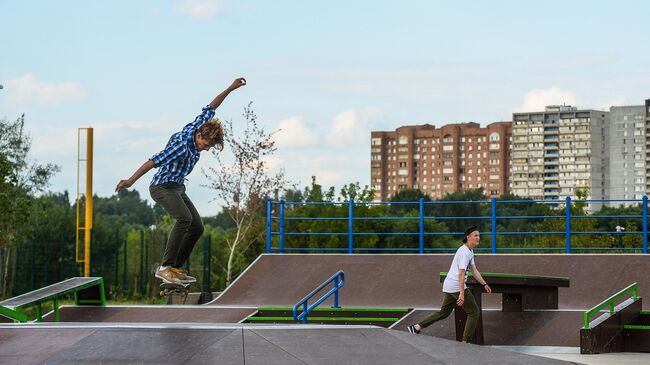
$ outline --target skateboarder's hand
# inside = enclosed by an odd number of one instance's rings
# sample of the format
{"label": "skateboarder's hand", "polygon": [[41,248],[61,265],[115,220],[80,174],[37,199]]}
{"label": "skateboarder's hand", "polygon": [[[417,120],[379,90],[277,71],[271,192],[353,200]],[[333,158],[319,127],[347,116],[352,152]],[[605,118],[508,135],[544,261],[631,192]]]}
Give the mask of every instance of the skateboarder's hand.
{"label": "skateboarder's hand", "polygon": [[232,84],[231,84],[229,88],[230,90],[234,90],[242,86],[246,85],[246,79],[242,77],[234,80]]}
{"label": "skateboarder's hand", "polygon": [[132,186],[132,183],[128,180],[120,180],[116,187],[115,192],[119,192],[124,189],[128,188]]}
{"label": "skateboarder's hand", "polygon": [[457,303],[458,306],[462,306],[464,302],[464,294],[465,293],[461,292],[458,298],[456,303]]}

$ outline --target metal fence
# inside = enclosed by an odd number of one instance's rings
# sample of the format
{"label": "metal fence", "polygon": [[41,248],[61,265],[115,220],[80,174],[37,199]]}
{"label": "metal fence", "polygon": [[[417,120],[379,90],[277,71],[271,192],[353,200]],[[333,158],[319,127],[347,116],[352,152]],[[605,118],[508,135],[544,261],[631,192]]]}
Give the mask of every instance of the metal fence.
{"label": "metal fence", "polygon": [[[573,200],[569,197],[563,200],[499,200],[495,198],[478,201],[427,201],[423,198],[415,202],[356,202],[352,200],[341,202],[294,202],[282,200],[275,201],[268,198],[266,208],[266,253],[305,252],[345,252],[349,253],[379,251],[426,253],[452,251],[455,247],[440,247],[435,237],[440,236],[455,236],[462,235],[463,231],[430,231],[426,229],[428,222],[448,222],[460,220],[464,222],[476,222],[483,227],[482,234],[490,236],[490,247],[477,248],[478,251],[486,251],[495,254],[502,252],[558,251],[563,253],[598,251],[634,251],[648,254],[648,198],[644,195],[642,199],[608,200]],[[640,205],[641,214],[609,215],[572,214],[572,208],[579,204],[615,205],[623,203],[629,205]],[[572,229],[572,225],[577,226],[577,221],[582,219],[607,220],[633,220],[640,223],[641,230],[629,230],[617,225],[615,230],[603,230],[581,231]],[[364,236],[389,236],[418,237],[417,245],[406,247],[358,247],[354,242]],[[507,236],[527,237],[533,235],[564,235],[562,247],[522,246],[499,244]],[[562,229],[547,231],[511,231],[503,229],[510,221],[523,220],[563,220]],[[410,205],[417,212],[417,216],[355,216],[355,212],[365,206],[399,206]],[[360,231],[356,225],[363,221],[410,221],[417,221],[417,229],[410,231]],[[485,214],[474,216],[430,216],[426,214],[428,207],[446,204],[457,205],[462,208],[478,204]],[[555,215],[515,215],[499,214],[506,206],[519,203],[550,205]],[[291,237],[313,237],[316,236],[340,237],[344,243],[335,247],[310,247],[287,245],[287,239]],[[347,229],[326,232],[293,230],[287,227],[290,222],[333,221],[347,224]],[[585,246],[572,243],[579,235],[610,235],[615,238],[615,244],[604,247],[600,245]],[[309,206],[336,207],[337,216],[300,216],[291,212],[301,213],[299,208]],[[638,245],[631,247],[621,245],[621,238],[626,235],[640,237]]]}

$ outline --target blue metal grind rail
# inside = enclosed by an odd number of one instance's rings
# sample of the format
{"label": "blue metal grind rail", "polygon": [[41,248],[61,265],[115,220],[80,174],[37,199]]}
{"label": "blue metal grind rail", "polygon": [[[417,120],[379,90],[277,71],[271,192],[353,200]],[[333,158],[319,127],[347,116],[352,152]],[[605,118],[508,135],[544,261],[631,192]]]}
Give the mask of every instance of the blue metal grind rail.
{"label": "blue metal grind rail", "polygon": [[[332,308],[340,308],[338,301],[338,290],[343,287],[345,280],[343,271],[339,271],[331,277],[293,306],[293,316],[294,320],[301,321],[306,324],[308,321],[308,314],[319,305],[333,294],[334,296]],[[310,299],[330,283],[334,283],[333,288],[310,306],[308,306],[308,300]],[[298,315],[298,307],[302,307],[302,312]]]}

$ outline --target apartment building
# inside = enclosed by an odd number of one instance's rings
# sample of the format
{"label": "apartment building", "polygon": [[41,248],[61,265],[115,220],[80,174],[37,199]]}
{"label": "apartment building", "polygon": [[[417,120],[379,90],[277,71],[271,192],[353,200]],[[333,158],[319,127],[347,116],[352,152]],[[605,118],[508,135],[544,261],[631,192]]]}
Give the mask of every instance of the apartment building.
{"label": "apartment building", "polygon": [[650,132],[650,99],[645,99],[645,107],[644,111],[645,115],[646,131],[646,141],[645,145],[646,149],[646,190],[646,194],[650,193],[650,138],[649,140]]}
{"label": "apartment building", "polygon": [[512,122],[495,122],[482,129],[477,122],[449,124],[439,128],[429,124],[398,127],[395,131],[371,131],[371,186],[375,193],[375,201],[386,201],[399,191],[406,189],[419,189],[434,199],[442,198],[445,194],[468,189],[483,188],[488,196],[497,196],[508,192],[510,172],[510,155],[512,127]]}
{"label": "apartment building", "polygon": [[[575,198],[577,189],[585,189],[589,191],[588,199],[604,199],[609,188],[607,178],[609,174],[609,144],[607,138],[609,134],[609,126],[607,122],[610,112],[593,110],[579,110],[574,106],[549,106],[542,112],[514,113],[512,131],[512,193],[519,196],[540,200],[558,200],[568,196]],[[601,204],[592,204],[591,209],[598,209]]]}
{"label": "apartment building", "polygon": [[[620,200],[633,199],[641,199],[647,192],[647,178],[646,135],[648,108],[643,105],[630,106],[610,107],[609,120],[610,132],[608,137],[609,149],[609,178],[605,185],[608,193],[606,199]],[[624,202],[623,206],[637,204],[639,202]],[[614,202],[610,205],[619,206],[622,202]]]}

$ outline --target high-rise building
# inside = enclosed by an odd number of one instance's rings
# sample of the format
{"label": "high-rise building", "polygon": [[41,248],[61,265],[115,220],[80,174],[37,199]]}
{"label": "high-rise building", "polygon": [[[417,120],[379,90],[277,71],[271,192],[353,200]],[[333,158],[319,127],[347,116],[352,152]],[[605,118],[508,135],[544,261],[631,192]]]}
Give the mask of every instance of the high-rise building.
{"label": "high-rise building", "polygon": [[650,194],[650,138],[647,136],[650,136],[650,99],[645,99],[645,107],[644,114],[645,112],[646,134],[646,145],[645,143],[646,151],[646,176],[645,174],[646,182],[646,194]]}
{"label": "high-rise building", "polygon": [[[609,151],[609,177],[605,184],[607,194],[606,199],[640,199],[647,193],[646,182],[646,141],[645,134],[647,119],[647,109],[642,105],[630,106],[610,107],[609,122],[610,132],[608,137]],[[608,205],[619,206],[621,202],[614,202]],[[639,204],[637,202],[627,202],[623,205]]]}
{"label": "high-rise building", "polygon": [[478,123],[470,123],[451,124],[438,128],[428,124],[398,127],[395,131],[372,131],[371,136],[371,185],[377,201],[386,201],[399,191],[406,189],[419,189],[434,199],[441,198],[446,194],[461,190],[483,188],[487,196],[497,196],[508,192],[510,171],[510,153],[512,122],[495,122],[482,129]]}
{"label": "high-rise building", "polygon": [[[558,200],[568,196],[575,198],[577,189],[588,190],[588,199],[603,199],[606,195],[606,177],[609,173],[608,146],[607,140],[608,132],[608,112],[593,110],[579,110],[575,107],[567,106],[549,106],[542,112],[514,113],[512,131],[513,142],[512,151],[512,193],[519,196],[539,200]],[[597,209],[601,204],[591,204],[591,209]]]}

